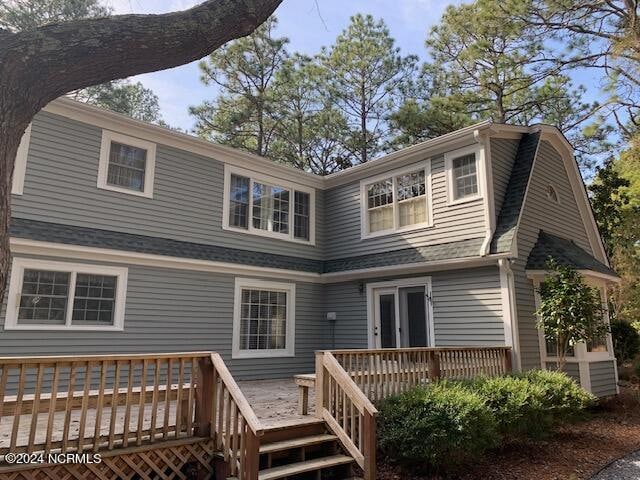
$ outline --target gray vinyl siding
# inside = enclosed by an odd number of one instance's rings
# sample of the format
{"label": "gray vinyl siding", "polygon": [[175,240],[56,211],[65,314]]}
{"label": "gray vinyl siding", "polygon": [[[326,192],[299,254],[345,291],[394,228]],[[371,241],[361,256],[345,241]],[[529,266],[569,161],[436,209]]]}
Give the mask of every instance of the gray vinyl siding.
{"label": "gray vinyl siding", "polygon": [[[540,358],[538,334],[536,327],[535,303],[533,282],[526,277],[525,267],[529,254],[535,243],[540,230],[572,240],[587,252],[592,253],[585,228],[560,154],[546,141],[542,141],[537,153],[517,235],[518,257],[513,268],[516,296],[518,323],[522,365],[523,369],[540,368]],[[546,189],[550,184],[555,187],[561,202],[557,205],[547,198]]]}
{"label": "gray vinyl siding", "polygon": [[[432,283],[433,313],[436,346],[467,346],[504,345],[504,327],[502,312],[499,273],[497,267],[487,267],[465,270],[456,270],[424,274],[431,277]],[[366,348],[368,343],[366,282],[374,283],[405,277],[388,277],[359,281],[328,285],[326,292],[326,310],[336,312],[335,348]]]}
{"label": "gray vinyl siding", "polygon": [[327,312],[336,312],[335,330],[329,343],[333,348],[368,348],[368,342],[367,305],[366,282],[352,282],[325,285],[326,299],[325,308]]}
{"label": "gray vinyl siding", "polygon": [[614,361],[611,361],[605,361],[589,363],[591,387],[591,392],[598,397],[602,397],[617,394],[616,388],[617,380],[615,372]]}
{"label": "gray vinyl siding", "polygon": [[[580,369],[578,363],[567,362],[563,368],[563,371],[576,382],[581,385],[580,378]],[[557,370],[557,364],[554,362],[546,362],[546,369],[551,370]]]}
{"label": "gray vinyl siding", "polygon": [[325,202],[327,219],[326,258],[330,259],[375,253],[406,248],[445,243],[474,238],[483,237],[485,233],[484,207],[482,199],[447,207],[446,176],[444,166],[444,157],[440,155],[432,159],[432,176],[433,227],[361,240],[361,214],[360,181],[348,183],[325,191]]}
{"label": "gray vinyl siding", "polygon": [[[233,374],[239,378],[277,378],[314,370],[314,350],[325,348],[328,334],[323,309],[323,290],[320,284],[296,283],[296,325],[295,357],[248,359],[231,359],[234,291],[234,275],[129,265],[124,328],[123,332],[96,331],[92,332],[70,331],[28,331],[0,329],[0,356],[109,354],[114,353],[146,353],[192,351],[217,351],[222,355]],[[6,300],[0,310],[0,325],[4,325]]]}
{"label": "gray vinyl siding", "polygon": [[36,220],[110,230],[129,233],[278,254],[283,254],[320,259],[324,236],[320,227],[324,224],[323,191],[316,191],[316,247],[288,241],[223,230],[222,223],[224,179],[222,162],[159,144],[157,146],[153,199],[96,188],[102,130],[97,127],[46,112],[40,112],[33,121],[23,196],[13,195],[13,216]]}
{"label": "gray vinyl siding", "polygon": [[512,169],[518,148],[519,140],[515,139],[490,139],[490,145],[493,183],[495,204],[495,214],[497,218],[501,210]]}

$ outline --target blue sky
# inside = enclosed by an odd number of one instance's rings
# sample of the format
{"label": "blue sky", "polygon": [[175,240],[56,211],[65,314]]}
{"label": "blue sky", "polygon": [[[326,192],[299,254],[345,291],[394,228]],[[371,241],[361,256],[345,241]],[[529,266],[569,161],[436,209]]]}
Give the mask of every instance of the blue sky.
{"label": "blue sky", "polygon": [[[279,19],[279,34],[290,39],[289,50],[315,54],[321,47],[332,44],[336,36],[348,25],[349,17],[356,13],[369,13],[375,17],[384,19],[397,43],[405,54],[425,55],[424,41],[430,26],[438,22],[447,5],[461,3],[460,1],[428,0],[316,0],[284,0],[276,12]],[[176,68],[134,77],[158,95],[164,120],[171,125],[187,129],[193,127],[193,121],[187,112],[188,106],[198,104],[204,99],[212,98],[216,95],[211,87],[200,84],[197,62]],[[112,7],[116,13],[159,13],[184,9],[196,4],[199,0],[104,0],[103,3]]]}

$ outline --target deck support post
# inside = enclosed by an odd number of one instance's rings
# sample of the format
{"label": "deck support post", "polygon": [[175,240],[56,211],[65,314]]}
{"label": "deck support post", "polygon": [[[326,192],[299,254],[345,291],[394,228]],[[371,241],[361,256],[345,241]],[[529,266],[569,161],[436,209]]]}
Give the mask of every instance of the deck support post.
{"label": "deck support post", "polygon": [[324,351],[315,351],[315,372],[316,376],[315,385],[315,416],[323,420],[324,398],[325,386],[326,380],[324,374],[324,366],[323,362],[324,356]]}
{"label": "deck support post", "polygon": [[435,351],[429,351],[428,356],[428,375],[430,381],[434,381],[440,379],[441,375],[440,360],[440,356],[439,352]]}
{"label": "deck support post", "polygon": [[376,453],[376,418],[367,411],[365,411],[363,420],[364,428],[364,447],[363,451],[364,457],[364,466],[363,470],[364,476],[364,480],[376,480],[377,476]]}
{"label": "deck support post", "polygon": [[211,428],[212,416],[212,409],[214,394],[213,377],[214,377],[212,361],[210,357],[198,358],[198,365],[196,391],[195,420],[195,435],[202,437],[212,437],[213,429]]}
{"label": "deck support post", "polygon": [[252,480],[258,478],[259,466],[259,455],[260,443],[258,437],[249,429],[247,429],[246,438],[246,468],[241,479],[239,480]]}

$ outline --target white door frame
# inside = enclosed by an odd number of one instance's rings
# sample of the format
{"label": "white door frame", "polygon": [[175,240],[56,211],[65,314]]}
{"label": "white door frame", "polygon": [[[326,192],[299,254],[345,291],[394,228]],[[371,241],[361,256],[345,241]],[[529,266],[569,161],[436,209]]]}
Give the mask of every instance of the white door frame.
{"label": "white door frame", "polygon": [[[378,300],[380,294],[387,294],[392,293],[395,295],[396,323],[396,345],[400,347],[400,340],[399,293],[399,289],[407,287],[425,287],[425,305],[427,337],[429,347],[435,346],[435,340],[433,314],[432,289],[431,276],[407,278],[381,282],[367,283],[367,310],[368,348],[380,348],[380,340],[378,316],[377,312],[379,308]],[[378,326],[378,334],[374,333]]]}

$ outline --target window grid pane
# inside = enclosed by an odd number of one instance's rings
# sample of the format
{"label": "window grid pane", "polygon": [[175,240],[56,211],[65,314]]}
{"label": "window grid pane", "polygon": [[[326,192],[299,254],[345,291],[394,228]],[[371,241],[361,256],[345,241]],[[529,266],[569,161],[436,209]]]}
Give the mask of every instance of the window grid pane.
{"label": "window grid pane", "polygon": [[453,159],[453,165],[454,193],[455,193],[454,198],[457,199],[478,194],[478,186],[475,154],[471,154]]}
{"label": "window grid pane", "polygon": [[85,274],[77,274],[72,316],[72,324],[77,325],[113,325],[117,277],[105,275]]}
{"label": "window grid pane", "polygon": [[24,269],[23,282],[18,315],[18,324],[30,325],[64,325],[66,321],[66,313],[68,296],[70,273],[64,272]]}
{"label": "window grid pane", "polygon": [[240,343],[240,350],[286,350],[287,292],[255,289],[242,289],[241,296]]}
{"label": "window grid pane", "polygon": [[249,194],[249,188],[250,180],[246,177],[231,174],[230,189],[229,224],[233,226],[248,229]]}
{"label": "window grid pane", "polygon": [[399,227],[403,227],[427,222],[425,171],[421,170],[396,177],[398,199],[399,205]]}
{"label": "window grid pane", "polygon": [[289,203],[290,191],[281,187],[268,185],[255,182],[253,186],[253,227],[259,229],[279,233],[289,234]]}
{"label": "window grid pane", "polygon": [[147,151],[140,148],[122,144],[115,142],[111,142],[107,180],[107,184],[126,188],[142,192],[144,191],[146,162]]}
{"label": "window grid pane", "polygon": [[309,240],[310,222],[310,195],[304,192],[294,191],[294,237],[300,239]]}

